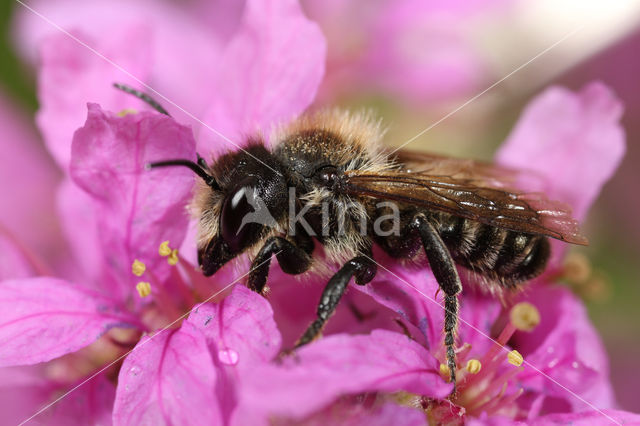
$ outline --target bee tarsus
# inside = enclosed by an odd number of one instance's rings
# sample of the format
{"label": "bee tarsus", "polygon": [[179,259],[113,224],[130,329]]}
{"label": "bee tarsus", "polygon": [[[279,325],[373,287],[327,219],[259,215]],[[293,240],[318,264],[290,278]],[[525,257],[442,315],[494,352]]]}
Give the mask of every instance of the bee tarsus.
{"label": "bee tarsus", "polygon": [[[267,240],[253,260],[248,280],[248,287],[252,290],[262,294],[265,287],[271,262],[271,257],[275,254],[281,268],[286,274],[297,275],[306,272],[311,265],[311,254],[313,249],[313,245],[309,249],[305,250],[299,247],[285,238],[277,236],[273,236]],[[308,240],[313,244],[312,240]]]}

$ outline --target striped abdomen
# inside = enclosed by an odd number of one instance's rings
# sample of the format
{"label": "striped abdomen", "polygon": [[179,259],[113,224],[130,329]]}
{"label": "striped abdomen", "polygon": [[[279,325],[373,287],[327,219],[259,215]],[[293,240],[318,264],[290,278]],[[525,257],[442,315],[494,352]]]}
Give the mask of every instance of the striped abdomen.
{"label": "striped abdomen", "polygon": [[443,213],[436,213],[433,217],[442,238],[457,263],[491,279],[497,281],[508,287],[520,282],[533,278],[543,272],[549,258],[550,250],[548,239],[543,236],[512,231],[483,224],[470,220]]}

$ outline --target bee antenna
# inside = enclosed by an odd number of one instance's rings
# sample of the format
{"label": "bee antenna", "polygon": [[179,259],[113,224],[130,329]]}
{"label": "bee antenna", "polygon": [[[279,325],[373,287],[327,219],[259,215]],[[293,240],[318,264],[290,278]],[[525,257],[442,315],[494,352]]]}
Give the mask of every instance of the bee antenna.
{"label": "bee antenna", "polygon": [[180,159],[176,160],[171,160],[149,163],[145,166],[148,170],[159,167],[178,166],[182,166],[187,167],[195,173],[204,180],[207,185],[216,190],[220,190],[219,186],[213,177],[206,172],[200,165],[188,160],[183,160]]}
{"label": "bee antenna", "polygon": [[171,115],[154,99],[149,95],[140,91],[134,89],[128,86],[118,83],[114,83],[113,86],[118,89],[124,92],[132,95],[143,101],[160,113],[169,116]]}

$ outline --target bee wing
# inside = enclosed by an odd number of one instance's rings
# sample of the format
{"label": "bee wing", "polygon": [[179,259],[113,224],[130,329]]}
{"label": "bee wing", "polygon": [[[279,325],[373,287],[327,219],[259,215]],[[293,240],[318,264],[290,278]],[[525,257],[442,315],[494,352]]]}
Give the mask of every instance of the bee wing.
{"label": "bee wing", "polygon": [[[486,163],[420,154],[422,161],[404,161],[398,169],[373,173],[365,171],[353,170],[347,171],[344,182],[344,192],[351,195],[369,196],[375,198],[395,201],[439,211],[466,218],[489,225],[521,232],[544,235],[570,243],[584,245],[588,243],[587,239],[581,235],[577,221],[572,218],[570,205],[549,199],[542,193],[527,193],[511,188],[518,174],[515,170],[493,166]],[[395,158],[400,163],[401,154]]]}
{"label": "bee wing", "polygon": [[423,152],[407,150],[402,149],[395,152],[391,155],[392,161],[400,165],[404,171],[421,174],[439,176],[444,175],[453,179],[464,180],[470,180],[474,182],[484,182],[484,186],[503,187],[508,187],[514,185],[518,177],[522,175],[522,171],[491,163],[468,159],[464,159],[444,156]]}

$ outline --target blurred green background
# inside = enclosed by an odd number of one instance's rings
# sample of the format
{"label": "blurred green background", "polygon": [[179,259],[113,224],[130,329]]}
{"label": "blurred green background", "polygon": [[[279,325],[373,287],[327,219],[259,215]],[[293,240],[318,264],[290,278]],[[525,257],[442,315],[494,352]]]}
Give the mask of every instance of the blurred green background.
{"label": "blurred green background", "polygon": [[[589,218],[585,230],[591,241],[590,247],[573,249],[588,257],[598,281],[575,291],[584,297],[595,325],[600,332],[610,356],[612,378],[621,407],[640,412],[640,405],[635,387],[640,380],[637,361],[640,356],[640,147],[637,142],[640,137],[640,57],[637,53],[640,42],[637,8],[623,16],[616,16],[598,26],[589,24],[586,33],[541,58],[470,105],[446,120],[414,142],[411,147],[450,154],[488,159],[508,134],[525,104],[548,84],[560,84],[575,90],[593,80],[600,80],[612,87],[625,104],[623,124],[627,134],[628,151],[621,168],[604,190]],[[486,87],[544,49],[568,31],[576,15],[567,12],[565,25],[551,25],[548,21],[536,20],[527,9],[512,10],[517,18],[490,28],[478,38],[478,48],[488,59],[494,79],[486,80]],[[31,118],[37,109],[35,76],[32,69],[21,62],[11,47],[10,24],[14,1],[0,1],[0,27],[2,31],[0,42],[0,88]],[[392,125],[389,136],[391,140],[404,141],[434,122],[466,100],[438,104],[433,107],[411,107],[375,96],[357,96],[339,101],[351,105],[372,105]],[[501,15],[493,23],[506,21]]]}

